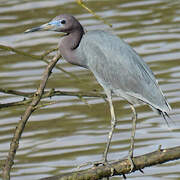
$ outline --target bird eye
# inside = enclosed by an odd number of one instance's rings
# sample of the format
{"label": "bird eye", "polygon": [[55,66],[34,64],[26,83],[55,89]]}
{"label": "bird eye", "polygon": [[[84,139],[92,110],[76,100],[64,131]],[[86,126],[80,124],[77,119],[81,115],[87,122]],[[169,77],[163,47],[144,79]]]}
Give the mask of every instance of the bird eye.
{"label": "bird eye", "polygon": [[61,24],[65,24],[66,22],[67,21],[63,20],[62,19]]}

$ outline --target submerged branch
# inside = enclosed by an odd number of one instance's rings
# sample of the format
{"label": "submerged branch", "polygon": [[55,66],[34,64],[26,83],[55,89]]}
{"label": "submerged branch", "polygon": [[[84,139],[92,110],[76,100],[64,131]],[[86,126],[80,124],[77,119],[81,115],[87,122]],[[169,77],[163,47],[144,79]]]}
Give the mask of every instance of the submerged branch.
{"label": "submerged branch", "polygon": [[17,126],[15,130],[13,138],[10,145],[10,149],[8,155],[8,156],[4,165],[2,175],[3,180],[9,180],[10,178],[10,172],[13,165],[16,152],[18,148],[20,138],[25,127],[27,121],[32,113],[37,107],[37,106],[40,101],[42,96],[48,79],[51,74],[52,70],[58,61],[61,56],[58,52],[57,54],[50,62],[46,68],[43,74],[41,82],[38,89],[37,90],[34,94],[30,104],[29,105],[26,109]]}
{"label": "submerged branch", "polygon": [[[93,180],[98,180],[107,177],[111,177],[117,175],[123,175],[124,179],[126,177],[125,174],[129,174],[131,169],[130,162],[126,159],[124,160],[113,162],[109,162],[108,165],[102,166],[97,166],[84,170],[73,172],[71,172],[59,175],[53,177],[43,178],[40,180]],[[135,169],[132,172],[144,169],[146,167],[148,167],[161,164],[170,161],[180,159],[180,146],[176,147],[167,149],[158,149],[157,151],[132,158],[135,165]]]}

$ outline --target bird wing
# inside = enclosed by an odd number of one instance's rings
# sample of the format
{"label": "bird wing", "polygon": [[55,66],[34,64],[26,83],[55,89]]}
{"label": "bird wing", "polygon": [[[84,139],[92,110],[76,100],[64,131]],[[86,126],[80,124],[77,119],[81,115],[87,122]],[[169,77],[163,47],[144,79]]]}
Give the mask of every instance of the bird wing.
{"label": "bird wing", "polygon": [[109,89],[128,100],[128,96],[129,97],[143,101],[156,108],[162,110],[167,111],[169,106],[166,101],[166,100],[161,91],[152,71],[133,49],[125,42],[116,36],[104,31],[88,31],[84,36],[81,42],[80,48],[83,53],[83,57],[87,63],[88,68],[92,71],[95,76],[100,84],[105,88]]}

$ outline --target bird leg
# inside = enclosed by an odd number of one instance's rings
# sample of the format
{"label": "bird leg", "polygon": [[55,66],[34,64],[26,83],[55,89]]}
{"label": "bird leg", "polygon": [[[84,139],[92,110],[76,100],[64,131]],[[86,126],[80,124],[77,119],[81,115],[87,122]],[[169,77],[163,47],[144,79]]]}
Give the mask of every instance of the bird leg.
{"label": "bird leg", "polygon": [[111,130],[109,132],[108,139],[105,150],[103,154],[103,159],[100,161],[92,162],[84,164],[78,167],[79,168],[83,166],[90,165],[88,164],[93,164],[95,166],[99,166],[100,164],[103,165],[107,164],[107,156],[109,149],[111,141],[113,134],[113,132],[115,128],[117,121],[115,117],[114,109],[112,101],[112,92],[109,90],[105,90],[106,96],[107,94],[107,99],[109,103],[111,116]]}
{"label": "bird leg", "polygon": [[129,162],[130,160],[131,168],[131,173],[135,167],[134,163],[132,158],[133,158],[134,143],[135,133],[136,129],[136,125],[137,115],[136,111],[133,105],[131,103],[130,106],[132,110],[133,114],[132,119],[132,126],[131,139],[129,152],[128,157]]}
{"label": "bird leg", "polygon": [[112,95],[111,91],[106,91],[107,99],[109,103],[111,116],[111,129],[108,136],[108,140],[106,146],[103,156],[103,161],[106,162],[107,162],[107,156],[109,149],[111,141],[113,135],[113,131],[114,131],[117,121],[115,117],[114,109],[112,101]]}

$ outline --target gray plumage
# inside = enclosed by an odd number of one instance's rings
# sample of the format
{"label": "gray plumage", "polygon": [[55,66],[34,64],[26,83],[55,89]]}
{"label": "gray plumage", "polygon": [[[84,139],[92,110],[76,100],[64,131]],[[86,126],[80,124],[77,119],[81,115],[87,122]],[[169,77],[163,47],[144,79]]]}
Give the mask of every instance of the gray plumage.
{"label": "gray plumage", "polygon": [[139,56],[128,44],[116,36],[104,31],[96,30],[85,33],[82,38],[78,48],[74,51],[79,61],[80,59],[83,63],[85,62],[86,67],[91,70],[98,81],[104,89],[109,89],[115,94],[122,97],[128,101],[133,104],[141,102],[141,101],[146,103],[152,107],[159,110],[163,112],[167,112],[171,109],[165,98],[153,74],[153,73],[143,60]]}
{"label": "gray plumage", "polygon": [[163,116],[165,120],[169,110],[171,109],[163,94],[153,73],[147,65],[133,49],[128,44],[118,37],[105,31],[97,30],[85,32],[77,19],[70,15],[59,15],[47,24],[27,30],[26,33],[42,30],[49,30],[66,33],[64,37],[60,39],[59,48],[61,55],[69,62],[73,64],[87,68],[93,73],[97,80],[104,89],[110,106],[111,120],[111,128],[103,157],[103,162],[107,162],[107,155],[112,137],[114,129],[117,123],[112,102],[112,93],[125,99],[129,102],[133,113],[132,120],[133,124],[130,147],[128,158],[131,165],[131,170],[132,172],[135,166],[133,160],[134,139],[136,126],[137,114],[133,105],[135,103],[143,102],[149,105],[154,110]]}

